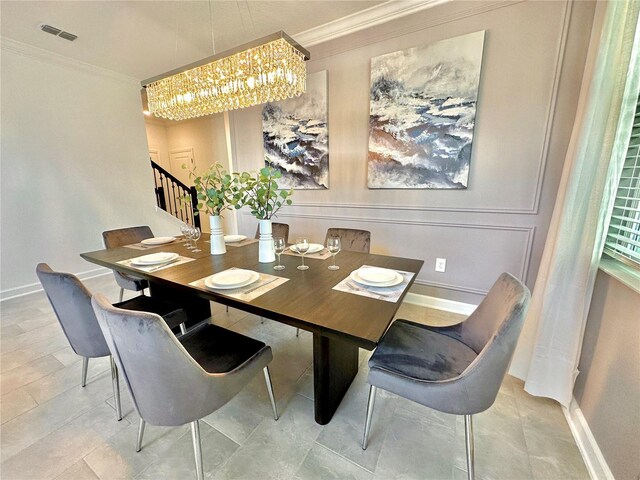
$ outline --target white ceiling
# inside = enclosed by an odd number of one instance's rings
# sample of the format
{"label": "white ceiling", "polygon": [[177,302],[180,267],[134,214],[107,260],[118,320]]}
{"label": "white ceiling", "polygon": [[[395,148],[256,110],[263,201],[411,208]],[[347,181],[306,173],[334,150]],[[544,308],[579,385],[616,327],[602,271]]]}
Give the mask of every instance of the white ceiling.
{"label": "white ceiling", "polygon": [[[124,74],[142,80],[213,54],[211,30],[213,26],[216,53],[278,31],[283,30],[295,38],[296,34],[385,2],[378,0],[313,0],[281,1],[259,0],[165,1],[11,1],[1,0],[0,5],[0,31],[2,36]],[[42,32],[38,26],[43,23],[48,24],[77,35],[78,39],[73,42]]]}

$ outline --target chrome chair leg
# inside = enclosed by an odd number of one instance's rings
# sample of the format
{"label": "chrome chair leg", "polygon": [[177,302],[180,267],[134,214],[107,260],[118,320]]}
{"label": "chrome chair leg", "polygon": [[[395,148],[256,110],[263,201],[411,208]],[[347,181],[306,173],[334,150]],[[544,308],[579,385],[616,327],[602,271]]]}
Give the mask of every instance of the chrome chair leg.
{"label": "chrome chair leg", "polygon": [[121,405],[120,397],[119,382],[118,370],[112,355],[110,357],[111,370],[112,378],[112,385],[117,419],[119,422],[122,418]]}
{"label": "chrome chair leg", "polygon": [[187,329],[185,324],[184,322],[179,325],[181,334],[183,335],[187,333]]}
{"label": "chrome chair leg", "polygon": [[464,415],[465,425],[466,456],[467,464],[468,480],[475,480],[474,448],[474,443],[473,424],[472,415]]}
{"label": "chrome chair leg", "polygon": [[276,422],[279,418],[277,410],[276,402],[273,390],[270,374],[268,366],[266,366],[263,370],[264,375],[267,388],[271,403],[273,414]]}
{"label": "chrome chair leg", "polygon": [[87,357],[83,357],[82,372],[81,386],[84,387],[86,386],[87,375],[88,371],[88,366],[89,358]]}
{"label": "chrome chair leg", "polygon": [[197,480],[203,480],[203,467],[201,447],[201,440],[200,435],[199,424],[198,419],[190,424],[191,427],[192,437],[196,467]]}
{"label": "chrome chair leg", "polygon": [[376,395],[377,387],[371,385],[369,395],[367,409],[365,427],[363,436],[362,447],[363,450],[366,450],[368,442],[368,438],[370,430]]}
{"label": "chrome chair leg", "polygon": [[145,421],[141,418],[140,417],[139,424],[138,435],[137,439],[136,448],[136,452],[140,452],[142,447],[142,443],[145,427]]}
{"label": "chrome chair leg", "polygon": [[298,328],[296,328],[296,337],[300,337],[299,336],[300,329]]}
{"label": "chrome chair leg", "polygon": [[124,289],[125,288],[122,288],[120,289],[119,302],[122,302],[123,301]]}
{"label": "chrome chair leg", "polygon": [[226,309],[226,313],[230,312],[229,311],[229,307],[227,304]]}

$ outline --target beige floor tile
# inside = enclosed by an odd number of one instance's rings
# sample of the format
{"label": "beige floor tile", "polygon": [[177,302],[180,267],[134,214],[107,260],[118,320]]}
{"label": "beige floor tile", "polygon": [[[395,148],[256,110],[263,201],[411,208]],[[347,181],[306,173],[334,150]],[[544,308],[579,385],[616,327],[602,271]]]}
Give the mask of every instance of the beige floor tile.
{"label": "beige floor tile", "polygon": [[83,460],[80,460],[60,474],[55,480],[97,480],[99,478]]}
{"label": "beige floor tile", "polygon": [[107,442],[109,438],[126,428],[130,424],[125,420],[119,422],[115,420],[111,409],[104,403],[81,415],[57,430],[26,448],[2,464],[2,475],[5,480],[25,478],[25,468],[28,468],[28,477],[42,480],[56,477],[97,447]]}
{"label": "beige floor tile", "polygon": [[37,406],[38,404],[33,398],[24,388],[19,388],[6,395],[0,397],[0,414],[1,422],[5,423],[22,414]]}
{"label": "beige floor tile", "polygon": [[65,367],[56,359],[51,355],[47,355],[37,359],[3,373],[0,379],[0,391],[3,396],[17,389],[46,376]]}

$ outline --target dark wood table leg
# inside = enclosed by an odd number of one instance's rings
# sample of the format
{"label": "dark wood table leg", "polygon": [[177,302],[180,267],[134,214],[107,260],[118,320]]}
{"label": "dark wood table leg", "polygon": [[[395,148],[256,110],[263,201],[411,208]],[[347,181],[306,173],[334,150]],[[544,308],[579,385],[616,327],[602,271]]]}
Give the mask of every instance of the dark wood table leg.
{"label": "dark wood table leg", "polygon": [[358,347],[350,343],[344,341],[314,333],[313,353],[315,421],[322,426],[329,423],[358,371]]}
{"label": "dark wood table leg", "polygon": [[186,310],[188,320],[186,323],[187,328],[211,317],[211,309],[209,301],[201,298],[194,294],[182,290],[178,290],[158,284],[150,281],[150,296],[155,297],[172,302]]}

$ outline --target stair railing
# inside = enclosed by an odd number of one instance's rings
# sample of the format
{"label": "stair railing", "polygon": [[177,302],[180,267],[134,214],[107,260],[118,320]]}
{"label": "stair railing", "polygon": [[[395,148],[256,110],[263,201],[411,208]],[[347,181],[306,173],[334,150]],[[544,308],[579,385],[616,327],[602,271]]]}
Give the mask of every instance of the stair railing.
{"label": "stair railing", "polygon": [[[197,210],[197,195],[195,187],[186,185],[158,164],[151,160],[151,165],[154,173],[155,189],[156,198],[158,207],[162,209],[184,222],[191,225],[199,228],[201,224],[199,215],[193,215]],[[181,200],[181,199],[191,197],[191,203]]]}

